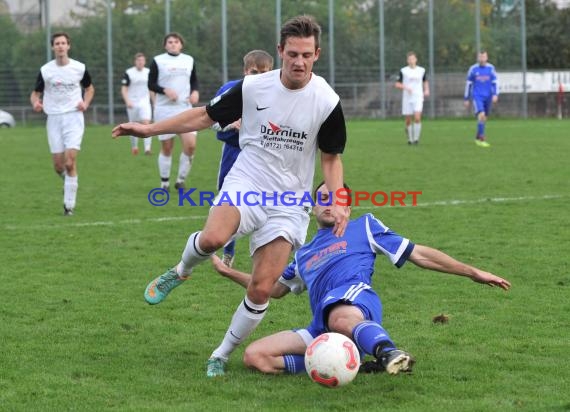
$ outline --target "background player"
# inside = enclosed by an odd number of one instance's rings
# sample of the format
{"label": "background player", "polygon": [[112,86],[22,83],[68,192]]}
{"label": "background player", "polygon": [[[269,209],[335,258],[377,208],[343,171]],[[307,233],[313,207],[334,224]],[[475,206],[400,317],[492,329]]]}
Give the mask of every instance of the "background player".
{"label": "background player", "polygon": [[[154,113],[154,120],[157,122],[174,116],[197,104],[199,100],[199,88],[195,61],[193,57],[181,52],[184,45],[184,38],[178,33],[173,32],[166,35],[163,42],[166,53],[154,57],[150,67],[148,88],[156,94]],[[175,185],[176,189],[185,188],[185,180],[191,168],[196,145],[197,132],[192,130],[179,133],[182,144],[182,151],[180,155],[178,173]],[[161,143],[161,149],[158,159],[158,164],[161,181],[161,187],[168,190],[172,163],[172,152],[174,143],[173,139],[175,134],[167,133],[158,136]]]}
{"label": "background player", "polygon": [[467,109],[469,106],[469,99],[472,99],[474,112],[477,118],[477,131],[475,139],[476,144],[481,147],[488,147],[491,145],[486,141],[485,130],[487,118],[490,113],[493,103],[497,103],[499,94],[495,67],[490,63],[488,63],[488,55],[486,51],[482,50],[478,55],[478,63],[471,66],[468,71],[464,95],[464,104]]}
{"label": "background player", "polygon": [[70,58],[68,54],[71,47],[71,41],[69,35],[63,31],[52,34],[51,44],[55,59],[42,66],[38,75],[34,90],[29,98],[35,112],[44,111],[47,116],[46,125],[49,145],[55,170],[64,180],[64,194],[63,199],[65,216],[73,215],[75,206],[78,187],[78,179],[76,159],[81,146],[84,130],[84,117],[83,112],[89,107],[94,95],[94,87],[89,73],[83,63]]}
{"label": "background player", "polygon": [[[382,305],[378,296],[371,286],[371,279],[377,254],[384,254],[398,269],[408,260],[422,268],[468,277],[473,281],[508,290],[511,286],[508,281],[497,276],[460,262],[438,250],[414,243],[392,231],[370,213],[350,221],[345,234],[339,238],[331,232],[335,222],[332,216],[328,189],[323,182],[316,187],[313,199],[320,199],[312,210],[319,229],[315,237],[296,252],[293,260],[273,287],[272,297],[279,298],[291,292],[298,294],[307,289],[314,320],[304,329],[287,330],[254,341],[245,349],[244,360],[246,365],[265,373],[298,373],[304,371],[304,355],[306,348],[315,337],[328,331],[342,333],[355,341],[360,350],[375,357],[375,361],[363,365],[363,372],[386,371],[391,374],[410,371],[415,361],[410,354],[398,349],[382,326]],[[214,267],[221,274],[247,288],[251,279],[249,275],[223,265],[217,257],[212,256]]]}
{"label": "background player", "polygon": [[[343,168],[341,156],[346,142],[346,127],[339,97],[323,78],[312,72],[313,65],[319,58],[321,28],[312,17],[304,15],[293,18],[282,25],[278,50],[282,63],[281,69],[254,76],[247,76],[223,95],[213,99],[209,105],[188,110],[172,118],[147,125],[135,123],[120,124],[113,129],[112,136],[135,135],[141,137],[169,132],[174,133],[207,128],[218,122],[223,127],[241,118],[240,143],[242,150],[236,162],[226,177],[221,191],[230,201],[220,202],[221,198],[215,199],[203,230],[190,235],[179,263],[148,284],[144,298],[151,304],[161,303],[171,290],[186,281],[195,266],[207,259],[233,237],[250,234],[250,252],[253,258],[253,273],[245,297],[236,310],[221,345],[214,351],[207,364],[207,377],[223,376],[227,359],[239,344],[246,339],[262,320],[268,307],[271,289],[287,264],[290,252],[304,244],[309,218],[302,201],[312,185],[317,154],[320,149],[321,170],[328,187],[335,192],[342,190]],[[331,208],[335,221],[334,233],[342,237],[347,223],[347,211],[337,203],[335,198]],[[249,192],[260,193],[253,203],[245,204],[237,199],[240,195]],[[286,192],[288,206],[276,200]]]}
{"label": "background player", "polygon": [[[137,53],[134,57],[134,66],[126,70],[121,81],[121,95],[126,106],[129,121],[139,122],[143,124],[148,124],[151,120],[151,98],[148,86],[149,69],[145,67],[146,63],[146,59],[144,53]],[[133,155],[139,154],[138,143],[138,138],[131,136],[131,151]],[[151,141],[152,137],[144,138],[144,149],[145,155],[151,155]]]}
{"label": "background player", "polygon": [[[223,142],[222,154],[219,168],[217,189],[220,190],[223,184],[225,177],[235,162],[241,150],[239,146],[239,130],[241,123],[241,118],[222,129],[217,122],[213,127],[217,132],[217,139]],[[244,75],[250,75],[264,73],[273,69],[273,57],[265,51],[261,50],[252,50],[245,55],[243,59],[243,67]],[[234,261],[235,249],[235,240],[231,240],[228,244],[224,246],[222,260],[225,264],[231,267]],[[232,80],[223,85],[217,92],[216,96],[223,94],[240,81],[238,80]]]}
{"label": "background player", "polygon": [[417,57],[414,51],[407,52],[407,60],[408,66],[402,68],[399,73],[399,78],[394,87],[402,90],[402,113],[405,117],[405,124],[406,134],[408,138],[408,144],[418,144],[421,132],[421,119],[424,97],[428,97],[430,92],[425,68],[417,65]]}

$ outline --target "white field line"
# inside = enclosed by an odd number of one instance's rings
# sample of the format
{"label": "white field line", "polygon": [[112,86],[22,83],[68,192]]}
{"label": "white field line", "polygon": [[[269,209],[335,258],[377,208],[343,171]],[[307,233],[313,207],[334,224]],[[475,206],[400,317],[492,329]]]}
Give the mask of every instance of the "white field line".
{"label": "white field line", "polygon": [[[140,219],[131,219],[115,221],[104,221],[82,222],[72,223],[63,225],[58,223],[47,225],[5,225],[3,230],[19,230],[30,229],[34,230],[59,229],[63,227],[87,227],[108,226],[131,225],[148,223],[205,219],[207,215],[192,215],[190,216],[170,216],[154,218]],[[423,207],[454,206],[469,205],[485,203],[496,203],[526,201],[536,201],[556,199],[568,197],[564,195],[545,195],[541,196],[498,197],[469,200],[449,200],[429,202],[422,203],[418,202],[416,206],[407,205],[405,206],[398,205],[392,206],[377,206],[373,205],[365,206],[355,206],[352,208],[366,210],[379,209],[383,207]],[[61,218],[67,221],[74,218]]]}

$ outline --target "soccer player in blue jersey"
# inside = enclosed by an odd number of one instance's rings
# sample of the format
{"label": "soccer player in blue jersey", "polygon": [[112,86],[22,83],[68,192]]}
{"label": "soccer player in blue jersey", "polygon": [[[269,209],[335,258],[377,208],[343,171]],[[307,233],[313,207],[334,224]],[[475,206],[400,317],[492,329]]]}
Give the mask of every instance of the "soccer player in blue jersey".
{"label": "soccer player in blue jersey", "polygon": [[[397,348],[387,332],[382,326],[382,304],[371,283],[376,254],[384,254],[398,269],[408,260],[422,268],[468,277],[473,281],[508,290],[511,286],[508,281],[497,276],[460,262],[433,248],[416,244],[392,231],[370,213],[350,221],[343,236],[337,238],[332,231],[334,221],[329,203],[329,192],[325,184],[321,183],[316,187],[314,199],[319,199],[313,210],[319,230],[313,239],[296,252],[292,261],[275,284],[272,293],[272,297],[279,298],[290,292],[299,293],[306,289],[309,295],[313,319],[307,328],[282,331],[253,342],[245,350],[244,361],[247,366],[265,373],[298,373],[304,371],[304,355],[306,348],[315,337],[326,332],[339,332],[353,339],[361,351],[377,358],[363,366],[365,372],[386,371],[391,374],[410,371],[415,361],[410,354]],[[247,288],[250,279],[249,275],[227,267],[217,258],[213,258],[214,267],[221,274]]]}
{"label": "soccer player in blue jersey", "polygon": [[[226,176],[237,159],[237,157],[241,150],[239,144],[239,129],[241,125],[241,118],[223,128],[217,122],[211,127],[217,131],[217,139],[223,142],[222,155],[219,168],[217,190],[221,189]],[[263,50],[252,50],[245,55],[243,59],[244,64],[243,69],[244,75],[252,75],[266,72],[273,69],[273,58],[270,54]],[[235,240],[231,240],[228,244],[224,246],[222,258],[223,263],[231,267],[234,261],[235,249]],[[216,93],[216,97],[222,95],[239,82],[239,80],[233,80],[224,84]]]}
{"label": "soccer player in blue jersey", "polygon": [[464,104],[467,109],[469,106],[469,100],[472,99],[474,112],[477,117],[477,125],[476,144],[481,147],[488,147],[491,145],[486,141],[485,132],[485,125],[493,103],[498,101],[498,93],[497,77],[495,68],[488,60],[487,51],[481,50],[478,56],[478,63],[471,66],[468,71],[464,95]]}

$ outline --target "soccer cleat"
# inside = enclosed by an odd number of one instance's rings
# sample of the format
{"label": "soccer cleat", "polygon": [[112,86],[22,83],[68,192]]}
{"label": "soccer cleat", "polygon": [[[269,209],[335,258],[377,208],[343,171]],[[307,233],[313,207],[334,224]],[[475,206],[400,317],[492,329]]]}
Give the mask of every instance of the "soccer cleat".
{"label": "soccer cleat", "polygon": [[222,257],[222,260],[223,264],[230,268],[233,266],[235,256],[227,253],[224,253]]}
{"label": "soccer cleat", "polygon": [[490,144],[487,142],[483,140],[476,140],[476,144],[477,146],[486,148],[490,147]]}
{"label": "soccer cleat", "polygon": [[148,156],[152,155],[152,151],[149,149],[147,150],[145,150],[144,154]]}
{"label": "soccer cleat", "polygon": [[139,150],[138,147],[133,147],[131,150],[132,155],[134,155],[135,156],[139,154]]}
{"label": "soccer cleat", "polygon": [[74,212],[72,208],[68,208],[64,206],[64,216],[73,216]]}
{"label": "soccer cleat", "polygon": [[177,181],[175,184],[175,188],[178,192],[179,189],[183,189],[183,190],[185,189],[185,185],[184,181]]}
{"label": "soccer cleat", "polygon": [[188,279],[189,276],[179,276],[176,272],[176,268],[174,267],[166,272],[149,283],[144,293],[144,297],[147,302],[152,305],[161,303],[171,291],[173,289]]}
{"label": "soccer cleat", "polygon": [[398,374],[400,372],[411,372],[414,364],[415,360],[410,354],[401,350],[395,349],[388,352],[383,353],[380,355],[379,362],[389,374],[394,375]]}
{"label": "soccer cleat", "polygon": [[207,369],[206,373],[207,377],[211,378],[215,377],[224,376],[225,370],[226,362],[220,358],[214,357],[210,357],[207,362]]}
{"label": "soccer cleat", "polygon": [[169,186],[169,182],[161,182],[161,189],[163,189],[169,192],[170,191]]}

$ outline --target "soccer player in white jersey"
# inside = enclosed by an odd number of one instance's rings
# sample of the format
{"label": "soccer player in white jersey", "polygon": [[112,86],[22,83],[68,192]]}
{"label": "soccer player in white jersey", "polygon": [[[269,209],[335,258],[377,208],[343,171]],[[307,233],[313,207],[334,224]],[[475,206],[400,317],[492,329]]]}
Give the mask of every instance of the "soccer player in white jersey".
{"label": "soccer player in white jersey", "polygon": [[[334,223],[329,202],[329,191],[325,184],[321,183],[315,188],[313,213],[319,229],[314,238],[296,252],[293,260],[273,287],[272,297],[279,298],[290,292],[297,294],[307,290],[313,315],[312,323],[304,328],[284,331],[254,341],[245,350],[244,361],[247,366],[265,373],[300,373],[305,371],[304,360],[305,350],[313,339],[325,332],[341,333],[355,341],[361,352],[373,356],[376,360],[363,363],[362,372],[373,372],[386,371],[390,374],[410,372],[415,361],[410,354],[397,348],[382,324],[382,303],[371,285],[377,255],[385,255],[393,265],[399,268],[409,261],[422,268],[467,277],[475,282],[508,290],[511,284],[503,278],[458,261],[436,249],[414,243],[391,230],[370,213],[350,220],[344,236],[338,238],[331,232]],[[251,280],[250,275],[230,268],[213,255],[214,268],[221,274],[247,288]]]}
{"label": "soccer player in white jersey", "polygon": [[[161,121],[172,117],[190,108],[199,102],[199,88],[195,61],[193,57],[182,52],[184,44],[184,38],[178,33],[174,32],[166,35],[163,42],[166,53],[154,57],[150,67],[148,83],[148,88],[156,94],[154,112],[154,121]],[[178,172],[175,184],[176,189],[185,188],[185,180],[191,169],[196,144],[197,130],[186,130],[178,133],[161,133],[158,137],[161,143],[161,148],[158,160],[158,164],[161,181],[161,187],[168,190],[172,163],[172,153],[175,134],[180,136],[182,144],[182,151],[180,155]]]}
{"label": "soccer player in white jersey", "polygon": [[402,90],[402,113],[405,118],[405,128],[408,139],[408,144],[413,144],[418,145],[421,132],[421,120],[424,98],[429,96],[429,83],[427,79],[425,68],[417,65],[417,57],[414,51],[407,52],[407,61],[408,65],[400,70],[398,81],[395,83],[395,87]]}
{"label": "soccer player in white jersey", "polygon": [[38,75],[34,90],[29,98],[35,112],[45,111],[48,120],[46,124],[49,145],[55,170],[64,180],[64,194],[63,199],[65,216],[73,215],[75,206],[78,186],[78,179],[76,159],[81,146],[84,130],[84,117],[83,112],[89,107],[94,95],[94,87],[89,73],[83,63],[70,58],[68,54],[71,47],[70,36],[62,31],[52,34],[51,44],[55,59],[42,66]]}
{"label": "soccer player in white jersey", "polygon": [[[146,63],[146,59],[144,53],[136,53],[134,57],[134,66],[126,70],[121,81],[121,95],[126,106],[129,121],[139,122],[145,124],[150,123],[152,115],[151,108],[151,98],[148,86],[149,69],[145,67]],[[131,151],[133,155],[138,155],[139,151],[138,146],[138,138],[131,136]],[[151,155],[151,141],[152,137],[144,138],[144,151],[146,155]]]}
{"label": "soccer player in white jersey", "polygon": [[[281,69],[246,77],[226,93],[212,100],[208,106],[188,110],[170,119],[148,125],[133,123],[117,125],[112,132],[113,137],[129,135],[143,137],[159,133],[176,133],[192,130],[202,130],[217,122],[223,127],[242,117],[239,140],[242,151],[225,179],[219,196],[215,201],[202,231],[191,234],[178,264],[151,282],[145,292],[145,299],[152,304],[160,303],[172,289],[185,281],[196,266],[226,244],[230,239],[250,234],[250,250],[253,260],[253,274],[244,299],[238,306],[222,343],[208,360],[207,377],[223,376],[227,359],[233,351],[257,326],[265,315],[273,285],[285,268],[291,251],[301,246],[305,240],[309,219],[303,199],[310,195],[317,154],[319,148],[322,173],[328,187],[336,193],[343,188],[343,169],[341,157],[346,141],[346,127],[339,97],[323,78],[312,72],[313,65],[320,55],[320,27],[311,16],[299,16],[288,21],[282,26],[278,52],[282,62]],[[343,236],[348,217],[346,209],[339,205],[335,196],[331,210],[335,226],[333,230],[336,235]],[[247,203],[237,197],[250,192],[257,193]],[[280,200],[287,192],[287,205]],[[232,202],[221,202],[221,198],[230,198]]]}

